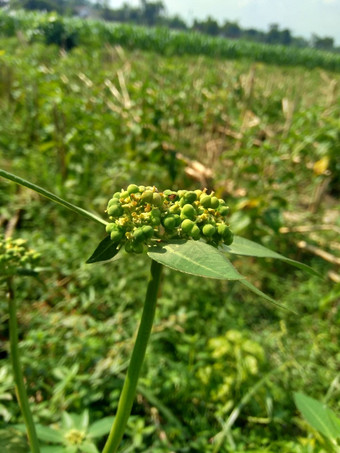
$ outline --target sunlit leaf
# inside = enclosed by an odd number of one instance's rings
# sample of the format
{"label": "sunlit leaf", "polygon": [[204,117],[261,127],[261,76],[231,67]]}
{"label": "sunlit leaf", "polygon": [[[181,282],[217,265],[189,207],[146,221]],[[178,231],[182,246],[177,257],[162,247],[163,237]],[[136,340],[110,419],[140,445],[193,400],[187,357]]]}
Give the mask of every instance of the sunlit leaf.
{"label": "sunlit leaf", "polygon": [[245,256],[265,258],[270,258],[279,259],[286,262],[307,272],[314,275],[320,276],[319,273],[309,266],[297,261],[290,259],[267,248],[261,245],[247,239],[243,238],[239,236],[235,236],[232,244],[227,246],[228,245],[222,245],[221,248],[224,251],[233,254]]}
{"label": "sunlit leaf", "polygon": [[114,420],[114,416],[109,416],[97,421],[92,424],[91,425],[88,431],[88,435],[93,438],[100,437],[109,433],[110,430]]}
{"label": "sunlit leaf", "polygon": [[302,393],[296,392],[298,393],[294,393],[294,399],[297,407],[303,416],[310,425],[319,432],[331,440],[334,440],[340,436],[340,431],[339,418],[329,409],[325,405],[311,397],[307,396]]}
{"label": "sunlit leaf", "polygon": [[228,259],[223,256],[216,248],[201,241],[187,240],[189,241],[175,241],[170,243],[157,245],[149,249],[148,256],[154,260],[166,266],[178,271],[203,277],[219,279],[239,280],[243,278],[233,266]]}

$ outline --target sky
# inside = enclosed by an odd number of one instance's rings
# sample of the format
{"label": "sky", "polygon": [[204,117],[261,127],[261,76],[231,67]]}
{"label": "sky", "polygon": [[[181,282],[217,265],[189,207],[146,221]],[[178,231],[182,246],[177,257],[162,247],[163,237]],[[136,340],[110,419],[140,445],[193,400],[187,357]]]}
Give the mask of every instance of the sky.
{"label": "sky", "polygon": [[[322,37],[329,36],[334,38],[336,45],[340,45],[340,0],[163,0],[169,15],[178,14],[190,24],[194,18],[203,19],[210,15],[221,23],[226,20],[237,21],[242,28],[255,28],[261,30],[268,30],[270,24],[277,23],[282,28],[289,28],[295,36],[300,36],[309,39],[313,33]],[[120,7],[124,2],[132,6],[136,6],[140,4],[139,0],[109,0],[113,8]]]}

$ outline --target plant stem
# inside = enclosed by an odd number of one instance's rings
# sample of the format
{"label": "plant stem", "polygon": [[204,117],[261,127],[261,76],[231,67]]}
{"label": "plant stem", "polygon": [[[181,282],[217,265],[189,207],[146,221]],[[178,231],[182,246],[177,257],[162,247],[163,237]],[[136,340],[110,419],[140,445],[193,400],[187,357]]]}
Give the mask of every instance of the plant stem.
{"label": "plant stem", "polygon": [[8,289],[9,326],[10,346],[10,351],[17,398],[26,427],[29,442],[32,453],[38,453],[40,452],[38,440],[32,415],[30,409],[27,395],[24,382],[24,379],[20,363],[20,354],[18,344],[18,329],[16,311],[16,303],[12,280],[10,277],[7,281]]}
{"label": "plant stem", "polygon": [[128,419],[130,415],[135,396],[138,379],[145,355],[146,349],[150,335],[154,318],[161,273],[162,265],[152,260],[149,280],[141,321],[127,373],[120,398],[115,419],[108,438],[102,453],[116,453],[123,436]]}
{"label": "plant stem", "polygon": [[10,173],[0,168],[0,177],[3,177],[25,187],[26,187],[38,193],[54,202],[63,206],[70,210],[79,214],[85,217],[107,226],[107,222],[98,216],[65,200],[58,196],[39,186],[28,181],[16,175]]}

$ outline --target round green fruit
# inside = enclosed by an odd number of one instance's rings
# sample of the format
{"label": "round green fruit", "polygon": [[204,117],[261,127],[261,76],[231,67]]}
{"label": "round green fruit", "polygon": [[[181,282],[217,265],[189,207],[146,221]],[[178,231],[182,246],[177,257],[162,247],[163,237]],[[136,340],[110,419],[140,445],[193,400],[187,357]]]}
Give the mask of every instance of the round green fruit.
{"label": "round green fruit", "polygon": [[176,225],[174,216],[173,215],[169,215],[163,219],[163,225],[166,229],[170,230],[174,229]]}
{"label": "round green fruit", "polygon": [[130,194],[134,193],[138,193],[139,192],[139,188],[138,186],[134,184],[130,184],[127,188],[127,192]]}
{"label": "round green fruit", "polygon": [[196,215],[196,211],[194,207],[190,204],[186,204],[182,207],[181,214],[181,218],[183,218],[194,219]]}
{"label": "round green fruit", "polygon": [[144,203],[152,203],[153,199],[153,192],[149,190],[147,190],[142,193],[142,197],[141,198]]}
{"label": "round green fruit", "polygon": [[144,235],[145,239],[149,239],[153,237],[154,233],[153,227],[149,225],[145,225],[142,227],[142,231]]}
{"label": "round green fruit", "polygon": [[123,208],[119,205],[121,204],[113,204],[113,205],[109,207],[108,211],[108,215],[113,217],[117,217],[121,216],[124,212]]}
{"label": "round green fruit", "polygon": [[156,192],[154,194],[153,192],[152,204],[159,207],[160,205],[161,207],[162,202],[162,198],[160,194]]}
{"label": "round green fruit", "polygon": [[185,219],[181,224],[181,228],[184,233],[189,234],[190,234],[195,224],[194,223],[194,222],[189,219]]}
{"label": "round green fruit", "polygon": [[207,209],[211,207],[211,197],[205,194],[202,194],[200,198],[200,202],[203,207]]}
{"label": "round green fruit", "polygon": [[215,234],[216,230],[216,229],[213,225],[209,224],[205,224],[202,230],[203,235],[207,237],[211,237]]}
{"label": "round green fruit", "polygon": [[211,197],[211,202],[210,204],[212,209],[217,209],[219,206],[219,201],[217,197]]}
{"label": "round green fruit", "polygon": [[195,240],[199,240],[201,236],[201,232],[198,226],[196,224],[192,227],[191,234],[190,232],[191,237]]}

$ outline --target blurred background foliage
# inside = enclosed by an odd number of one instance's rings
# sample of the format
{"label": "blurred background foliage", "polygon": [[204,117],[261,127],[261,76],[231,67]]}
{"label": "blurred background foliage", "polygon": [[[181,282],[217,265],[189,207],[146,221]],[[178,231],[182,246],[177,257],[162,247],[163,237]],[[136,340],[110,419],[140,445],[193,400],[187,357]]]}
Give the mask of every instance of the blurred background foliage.
{"label": "blurred background foliage", "polygon": [[[201,56],[162,55],[108,44],[80,45],[68,50],[27,38],[30,31],[0,40],[0,166],[42,186],[79,205],[105,216],[106,203],[114,192],[130,183],[155,185],[160,189],[213,189],[230,204],[232,230],[316,268],[325,278],[310,277],[284,263],[233,257],[239,269],[261,289],[298,313],[285,312],[255,297],[236,283],[202,279],[166,270],[156,320],[130,425],[120,452],[322,452],[324,447],[316,434],[309,431],[295,409],[292,391],[308,389],[308,394],[321,400],[325,396],[330,407],[339,414],[340,255],[339,236],[339,133],[340,127],[339,74],[322,69],[268,65],[243,59],[231,60]],[[114,414],[140,314],[149,264],[146,256],[125,256],[117,262],[86,266],[85,261],[105,234],[104,229],[58,207],[27,190],[0,179],[0,226],[4,233],[24,238],[42,255],[44,284],[25,279],[17,280],[16,291],[21,302],[19,316],[23,362],[35,418],[40,424],[57,426],[64,411],[80,414],[89,409],[92,421]],[[20,420],[8,358],[8,337],[5,291],[0,288],[0,357],[0,428],[8,433]],[[18,451],[21,440],[19,430],[12,451]]]}

